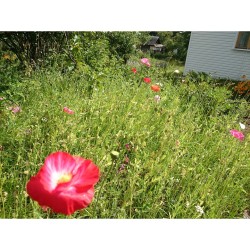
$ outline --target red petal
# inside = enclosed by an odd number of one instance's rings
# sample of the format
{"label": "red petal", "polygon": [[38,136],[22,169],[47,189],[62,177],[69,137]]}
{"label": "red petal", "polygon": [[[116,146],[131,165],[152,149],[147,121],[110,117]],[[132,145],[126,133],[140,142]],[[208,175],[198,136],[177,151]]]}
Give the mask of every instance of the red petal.
{"label": "red petal", "polygon": [[77,158],[76,159],[78,162],[79,160],[79,166],[77,169],[77,173],[75,174],[73,174],[72,183],[70,183],[79,189],[81,189],[88,186],[92,186],[96,184],[98,182],[100,174],[99,171],[98,167],[90,160],[84,160],[82,161]]}

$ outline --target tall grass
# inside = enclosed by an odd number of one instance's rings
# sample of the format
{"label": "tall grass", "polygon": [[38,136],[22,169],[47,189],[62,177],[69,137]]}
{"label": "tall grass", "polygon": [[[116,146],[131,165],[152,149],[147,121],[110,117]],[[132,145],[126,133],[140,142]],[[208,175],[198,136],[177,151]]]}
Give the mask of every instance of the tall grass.
{"label": "tall grass", "polygon": [[[96,187],[95,198],[89,207],[74,214],[71,218],[242,218],[244,209],[250,209],[249,196],[250,192],[249,137],[246,133],[245,141],[240,141],[230,135],[229,130],[234,128],[239,129],[239,123],[247,111],[247,102],[230,100],[230,94],[225,87],[213,87],[205,82],[198,84],[191,82],[182,83],[181,79],[167,76],[164,72],[156,77],[163,85],[160,93],[161,99],[158,104],[154,99],[155,94],[145,82],[139,86],[129,73],[113,74],[102,79],[102,83],[93,87],[90,94],[89,83],[85,78],[73,74],[69,75],[51,71],[47,72],[39,72],[31,77],[18,83],[10,89],[5,100],[1,101],[0,128],[0,192],[0,218],[64,218],[64,216],[43,211],[38,204],[30,199],[26,192],[26,184],[30,177],[36,174],[49,154],[56,151],[65,151],[94,161],[101,171],[101,178]],[[14,104],[21,106],[21,112],[14,114],[7,108]],[[62,112],[64,105],[75,111],[73,115]]]}

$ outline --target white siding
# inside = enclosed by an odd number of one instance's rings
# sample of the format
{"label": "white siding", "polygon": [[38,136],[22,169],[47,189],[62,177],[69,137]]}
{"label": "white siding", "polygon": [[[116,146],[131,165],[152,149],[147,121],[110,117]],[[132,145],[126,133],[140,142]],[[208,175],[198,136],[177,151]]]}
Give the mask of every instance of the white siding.
{"label": "white siding", "polygon": [[211,74],[215,77],[220,78],[227,78],[236,80],[240,80],[242,75],[246,75],[250,80],[250,51],[240,50],[234,49],[234,47],[237,37],[238,32],[191,32],[191,34],[187,56],[185,65],[184,74],[186,74],[190,71],[203,72]]}

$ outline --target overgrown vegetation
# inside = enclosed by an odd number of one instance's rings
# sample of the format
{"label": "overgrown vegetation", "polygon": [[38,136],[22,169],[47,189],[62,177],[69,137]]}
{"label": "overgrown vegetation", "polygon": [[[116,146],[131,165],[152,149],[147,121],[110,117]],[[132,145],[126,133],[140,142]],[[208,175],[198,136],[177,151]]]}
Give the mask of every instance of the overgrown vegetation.
{"label": "overgrown vegetation", "polygon": [[[72,41],[64,49],[68,51],[43,57],[44,65],[30,71],[19,71],[20,62],[13,53],[3,50],[0,62],[1,73],[0,129],[0,218],[64,218],[64,216],[44,211],[26,194],[26,183],[40,168],[49,154],[58,151],[64,151],[90,159],[100,168],[101,178],[95,187],[95,198],[88,208],[75,213],[71,218],[242,218],[244,211],[250,210],[249,127],[246,117],[250,116],[248,99],[234,97],[230,82],[223,85],[206,75],[192,72],[184,77],[180,66],[168,64],[159,68],[156,60],[150,59],[151,66],[147,67],[140,63],[140,52],[126,50],[126,46],[122,47],[123,53],[119,54],[119,45],[111,47],[111,41],[127,41],[121,33],[114,39],[115,34],[91,33],[72,33]],[[230,129],[239,129],[246,135],[242,142],[230,134]],[[132,53],[137,63],[128,65],[123,62],[127,60],[126,54]],[[158,84],[160,91],[156,93],[150,89],[150,84]],[[65,106],[73,110],[75,114],[68,114],[62,111]],[[247,129],[241,129],[238,122],[246,123]],[[146,76],[152,80],[149,85],[143,81]],[[135,42],[139,35],[132,34]],[[136,72],[131,71],[132,67],[136,68]]]}

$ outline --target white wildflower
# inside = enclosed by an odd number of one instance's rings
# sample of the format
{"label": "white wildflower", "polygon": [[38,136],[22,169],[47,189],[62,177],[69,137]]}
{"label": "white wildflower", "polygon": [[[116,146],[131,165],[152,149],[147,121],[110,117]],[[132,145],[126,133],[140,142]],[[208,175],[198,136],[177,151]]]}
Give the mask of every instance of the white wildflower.
{"label": "white wildflower", "polygon": [[160,101],[161,97],[158,95],[157,94],[154,98],[154,100],[158,103]]}
{"label": "white wildflower", "polygon": [[247,127],[245,125],[240,122],[239,123],[239,124],[241,128],[241,129],[245,129]]}
{"label": "white wildflower", "polygon": [[205,213],[204,212],[201,206],[197,205],[198,206],[195,206],[197,212],[201,214],[201,215]]}

